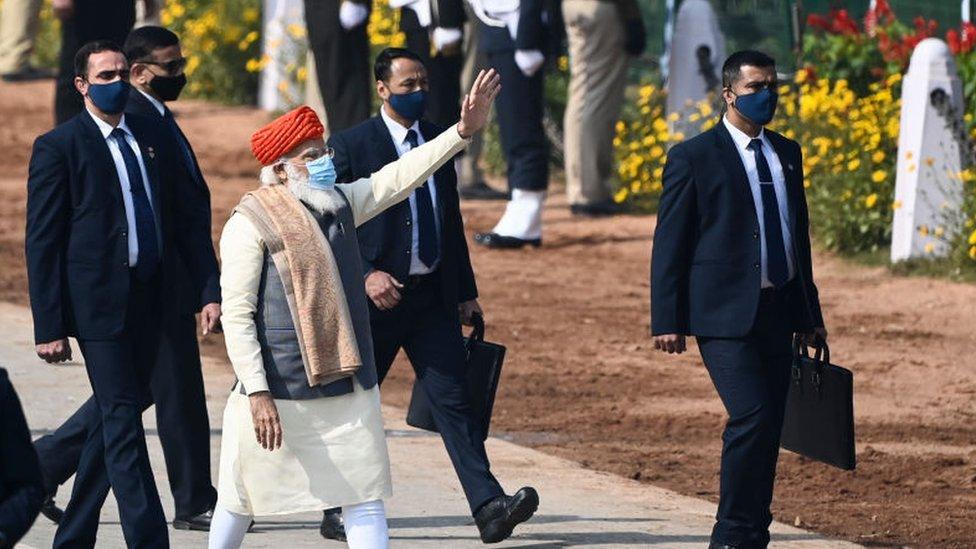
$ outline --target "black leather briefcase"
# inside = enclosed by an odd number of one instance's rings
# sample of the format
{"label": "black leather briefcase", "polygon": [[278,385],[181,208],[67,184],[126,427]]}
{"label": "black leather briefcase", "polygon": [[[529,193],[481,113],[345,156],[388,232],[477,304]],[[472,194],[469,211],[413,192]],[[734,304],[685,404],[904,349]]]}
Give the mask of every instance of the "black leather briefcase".
{"label": "black leather briefcase", "polygon": [[853,400],[853,376],[851,371],[830,363],[830,352],[826,342],[821,342],[816,346],[814,356],[810,356],[807,345],[798,336],[794,342],[794,358],[781,443],[782,447],[809,458],[846,470],[853,470],[856,464],[855,451]]}
{"label": "black leather briefcase", "polygon": [[[506,351],[504,346],[484,341],[485,326],[483,319],[479,314],[473,318],[474,327],[470,336],[464,339],[467,356],[467,381],[470,407],[482,440],[486,439],[488,435],[494,401]],[[420,384],[415,381],[406,420],[408,425],[433,432],[438,432],[432,415],[429,401]]]}

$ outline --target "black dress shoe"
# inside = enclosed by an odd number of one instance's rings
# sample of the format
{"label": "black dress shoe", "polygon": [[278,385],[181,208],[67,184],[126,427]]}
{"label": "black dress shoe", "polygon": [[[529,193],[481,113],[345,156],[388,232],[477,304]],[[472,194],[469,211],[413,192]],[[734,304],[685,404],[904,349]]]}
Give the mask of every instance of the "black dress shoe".
{"label": "black dress shoe", "polygon": [[47,497],[43,503],[41,508],[40,513],[55,524],[59,524],[64,514],[63,510],[57,506],[54,500],[54,495],[53,493]]}
{"label": "black dress shoe", "polygon": [[47,69],[41,69],[34,67],[28,67],[17,71],[0,75],[0,78],[5,82],[12,83],[33,81],[47,79],[51,79],[55,77],[54,71]]}
{"label": "black dress shoe", "polygon": [[472,200],[508,200],[509,194],[506,192],[499,191],[487,185],[486,183],[480,181],[473,184],[459,186],[458,191],[461,198]]}
{"label": "black dress shoe", "polygon": [[509,249],[517,249],[528,245],[529,246],[537,247],[541,246],[541,239],[523,239],[515,237],[503,236],[493,232],[486,233],[475,233],[474,238],[475,242],[488,248]]}
{"label": "black dress shoe", "polygon": [[710,542],[708,549],[738,549],[738,547],[733,545],[726,544],[715,542]]}
{"label": "black dress shoe", "polygon": [[575,215],[590,217],[604,217],[622,214],[627,212],[628,208],[624,205],[611,201],[607,201],[590,204],[574,204],[570,206],[571,213]]}
{"label": "black dress shoe", "polygon": [[323,513],[323,518],[320,527],[320,533],[323,538],[343,542],[347,541],[346,534],[342,518],[341,508],[326,509]]}
{"label": "black dress shoe", "polygon": [[173,521],[173,528],[179,530],[206,531],[210,530],[211,523],[213,516],[213,508],[196,515],[185,517],[176,517]]}
{"label": "black dress shoe", "polygon": [[535,489],[530,487],[524,487],[512,496],[502,495],[491,500],[480,508],[476,513],[474,518],[479,529],[481,540],[487,544],[500,542],[510,537],[515,526],[530,519],[539,507],[539,497]]}

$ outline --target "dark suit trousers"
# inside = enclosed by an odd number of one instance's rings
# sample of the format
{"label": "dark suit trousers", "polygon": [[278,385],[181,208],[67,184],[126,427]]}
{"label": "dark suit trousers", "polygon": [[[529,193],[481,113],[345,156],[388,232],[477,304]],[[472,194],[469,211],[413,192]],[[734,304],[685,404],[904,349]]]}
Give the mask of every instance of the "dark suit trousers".
{"label": "dark suit trousers", "polygon": [[159,281],[144,285],[133,276],[130,283],[129,301],[123,333],[115,339],[79,341],[102,421],[88,431],[71,498],[55,536],[54,547],[90,547],[95,545],[100,511],[111,486],[117,500],[124,537],[128,547],[168,547],[167,526],[151,469],[141,417],[150,400],[148,386],[159,340]]}
{"label": "dark suit trousers", "polygon": [[430,51],[431,46],[428,29],[418,29],[405,32],[407,48],[416,53],[421,57],[428,73],[429,91],[425,119],[443,128],[447,128],[455,124],[459,120],[460,108],[461,86],[460,79],[464,59],[459,49],[451,55],[439,54],[431,58]]}
{"label": "dark suit trousers", "polygon": [[746,337],[729,339],[701,337],[697,338],[705,365],[729,416],[723,435],[723,449],[721,458],[720,497],[716,524],[712,533],[712,541],[744,548],[765,547],[769,541],[770,509],[792,361],[791,326],[785,291],[779,291],[769,295],[763,294],[752,330]]}
{"label": "dark suit trousers", "polygon": [[549,166],[548,155],[548,143],[543,126],[544,105],[543,100],[544,87],[543,68],[530,77],[526,77],[516,65],[513,51],[487,52],[487,64],[498,71],[503,85],[495,104],[502,146],[507,164],[507,175],[510,189],[519,189],[529,191],[545,191],[548,187]]}
{"label": "dark suit trousers", "polygon": [[[196,331],[196,320],[192,314],[177,315],[173,314],[166,317],[161,335],[157,362],[152,372],[150,389],[156,412],[158,431],[164,455],[170,486],[175,502],[176,517],[190,517],[212,508],[216,500],[216,492],[211,482],[210,467],[210,432]],[[43,470],[47,492],[51,493],[76,473],[88,430],[101,419],[98,406],[93,396],[53,433],[40,438],[35,443]]]}
{"label": "dark suit trousers", "polygon": [[326,112],[328,130],[330,134],[349,128],[366,120],[370,116],[371,88],[371,72],[369,56],[369,46],[365,23],[349,31],[342,28],[339,21],[340,0],[304,0],[309,46],[313,53],[320,90]]}
{"label": "dark suit trousers", "polygon": [[491,471],[483,440],[478,428],[472,418],[467,392],[466,373],[466,358],[456,306],[450,310],[442,305],[439,277],[435,272],[416,288],[402,290],[402,301],[393,311],[380,311],[370,304],[371,323],[377,372],[381,384],[400,348],[404,349],[415,371],[417,379],[432,406],[432,414],[473,513],[490,500],[504,493]]}
{"label": "dark suit trousers", "polygon": [[55,116],[56,124],[60,124],[81,112],[84,107],[83,99],[74,86],[74,58],[76,53],[84,44],[96,40],[112,40],[121,47],[135,22],[135,13],[134,0],[75,0],[74,13],[73,17],[61,23],[61,36],[62,42],[59,57],[59,72],[56,82],[55,105]]}

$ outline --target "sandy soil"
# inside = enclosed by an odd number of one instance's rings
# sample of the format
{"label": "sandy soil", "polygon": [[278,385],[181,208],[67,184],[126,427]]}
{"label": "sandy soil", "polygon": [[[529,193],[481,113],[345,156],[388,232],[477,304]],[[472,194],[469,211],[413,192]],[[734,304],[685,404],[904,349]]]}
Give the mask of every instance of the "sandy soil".
{"label": "sandy soil", "polygon": [[[713,500],[717,498],[718,462],[723,411],[695,350],[677,359],[654,353],[648,339],[649,258],[654,217],[633,216],[591,221],[570,217],[561,196],[552,198],[545,215],[545,246],[537,251],[497,252],[473,248],[473,258],[489,326],[488,337],[510,347],[493,423],[495,430],[522,443],[604,470]],[[967,547],[976,544],[976,333],[976,286],[931,279],[894,277],[883,269],[853,265],[823,252],[816,255],[816,270],[836,362],[855,372],[859,468],[853,473],[839,471],[783,452],[773,513],[777,519],[866,544],[882,546]],[[0,300],[27,303],[23,248],[26,173],[32,139],[51,125],[51,84],[0,85]],[[251,109],[186,102],[179,105],[180,122],[197,150],[213,194],[215,236],[242,192],[254,186],[257,166],[247,150],[248,135],[268,117]],[[490,229],[502,205],[467,203],[462,205],[468,232]],[[383,388],[385,402],[403,406],[408,401],[412,374],[404,361]],[[220,339],[206,342],[205,353],[223,357]]]}

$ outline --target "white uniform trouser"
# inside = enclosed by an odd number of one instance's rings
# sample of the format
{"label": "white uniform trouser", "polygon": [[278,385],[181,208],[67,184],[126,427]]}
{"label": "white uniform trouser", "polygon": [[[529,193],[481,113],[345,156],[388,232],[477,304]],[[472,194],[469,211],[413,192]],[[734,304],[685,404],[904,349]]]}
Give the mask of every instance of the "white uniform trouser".
{"label": "white uniform trouser", "polygon": [[[384,504],[380,499],[369,502],[346,506],[342,508],[348,547],[352,549],[388,549],[389,543],[388,530]],[[209,549],[235,549],[239,548],[252,520],[251,516],[232,513],[218,505],[214,512],[211,524],[209,539]]]}

